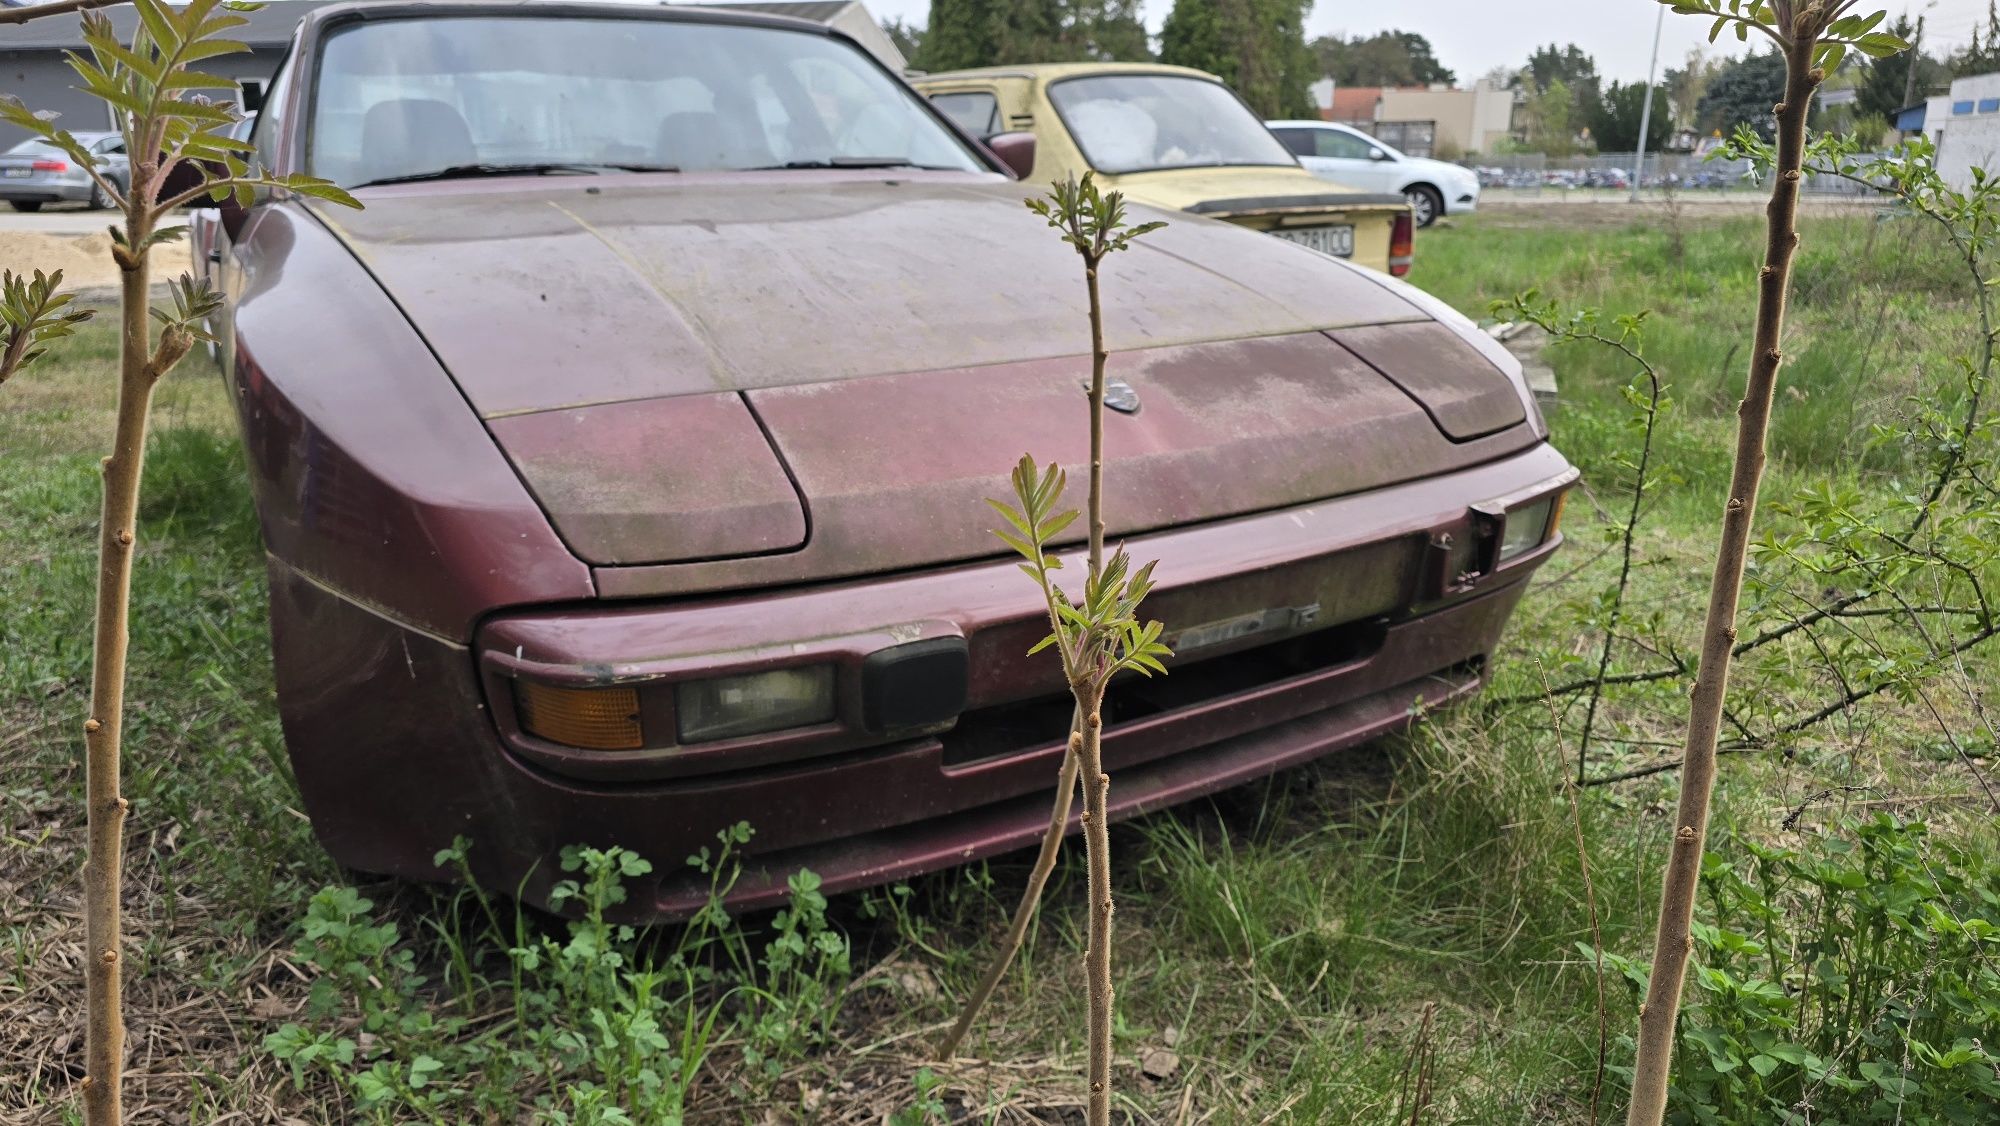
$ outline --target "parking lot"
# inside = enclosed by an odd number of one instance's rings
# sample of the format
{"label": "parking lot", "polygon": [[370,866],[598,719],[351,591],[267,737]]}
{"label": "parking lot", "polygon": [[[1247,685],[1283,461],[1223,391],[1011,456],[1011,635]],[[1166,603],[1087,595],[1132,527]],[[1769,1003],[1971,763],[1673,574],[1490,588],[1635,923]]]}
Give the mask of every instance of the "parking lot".
{"label": "parking lot", "polygon": [[46,204],[40,211],[33,213],[21,213],[10,208],[0,209],[0,230],[12,231],[31,231],[49,234],[68,235],[86,234],[101,231],[105,225],[115,219],[114,213],[109,211],[91,211],[78,204]]}

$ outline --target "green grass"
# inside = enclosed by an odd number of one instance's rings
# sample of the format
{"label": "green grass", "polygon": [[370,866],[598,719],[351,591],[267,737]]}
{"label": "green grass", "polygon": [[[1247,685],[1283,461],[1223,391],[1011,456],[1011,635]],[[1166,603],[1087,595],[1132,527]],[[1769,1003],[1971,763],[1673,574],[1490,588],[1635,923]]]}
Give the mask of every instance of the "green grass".
{"label": "green grass", "polygon": [[[1122,1096],[1139,1121],[1388,1123],[1428,1013],[1436,1092],[1424,1123],[1587,1122],[1598,1035],[1594,977],[1576,945],[1593,937],[1576,825],[1587,839],[1599,930],[1611,951],[1647,954],[1672,776],[1583,792],[1574,813],[1559,784],[1574,768],[1546,707],[1442,715],[1416,733],[1117,829],[1120,1051],[1133,1060],[1170,1047],[1176,1063],[1159,1079],[1121,1065]],[[347,1036],[354,1017],[306,1020],[312,978],[296,929],[317,889],[340,881],[300,813],[272,700],[260,553],[227,398],[211,369],[193,360],[162,387],[137,576],[127,789],[135,805],[129,849],[133,1105],[176,1108],[195,1119],[345,1121],[353,1091],[314,1071],[301,1089],[261,1042],[288,1020]],[[0,1116],[54,1117],[79,1069],[74,876],[81,845],[79,723],[88,681],[97,453],[109,431],[111,336],[101,324],[0,392],[0,607],[0,1062]],[[974,1122],[1060,1121],[1080,1100],[1081,858],[1059,868],[1040,926],[960,1063],[927,1061],[927,1045],[976,978],[1026,874],[1028,857],[1011,857],[832,902],[831,924],[851,939],[855,968],[830,1044],[751,1069],[756,1014],[786,1011],[738,993],[694,1083],[692,1121],[877,1121],[916,1102],[915,1073],[929,1063],[948,1112]],[[1706,589],[1706,550],[1724,482],[1761,231],[1753,214],[1614,220],[1501,210],[1425,234],[1417,279],[1470,313],[1523,288],[1617,312],[1654,308],[1646,342],[1677,400],[1658,443],[1673,479],[1660,487],[1643,533],[1633,606],[1660,619],[1659,635],[1690,642]],[[1831,481],[1883,496],[1911,470],[1866,433],[1944,383],[1973,323],[1970,303],[1947,254],[1911,223],[1845,213],[1808,223],[1768,498]],[[1871,702],[1786,758],[1732,758],[1719,793],[1718,827],[1811,851],[1827,839],[1840,801],[1928,817],[1941,837],[1992,848],[1996,832],[1930,717],[1902,699]],[[1518,616],[1494,694],[1526,693],[1594,649],[1586,614],[1612,576],[1609,512],[1618,509],[1632,434],[1621,389],[1634,374],[1607,354],[1573,347],[1553,353],[1564,391],[1551,425],[1590,485],[1570,506],[1571,546]],[[526,1075],[503,934],[469,901],[379,881],[363,888],[428,980],[393,999],[488,1039],[478,1057],[451,1056],[442,1082]],[[1596,765],[1606,771],[1653,761],[1675,737],[1685,698],[1670,682],[1609,700]],[[1804,652],[1784,647],[1744,673],[1771,713],[1825,697]],[[1615,979],[1607,995],[1612,1038],[1632,1027],[1634,994]],[[759,951],[779,929],[762,920],[728,941]],[[1955,694],[1945,716],[1965,736],[1979,727]],[[674,947],[669,935],[622,945],[634,958]],[[1802,803],[1804,834],[1781,824]]]}

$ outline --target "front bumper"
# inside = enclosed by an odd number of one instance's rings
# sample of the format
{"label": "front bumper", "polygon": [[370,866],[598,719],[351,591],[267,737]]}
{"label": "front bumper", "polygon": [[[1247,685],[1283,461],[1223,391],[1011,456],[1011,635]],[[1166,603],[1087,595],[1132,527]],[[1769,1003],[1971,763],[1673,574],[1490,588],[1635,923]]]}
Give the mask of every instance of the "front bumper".
{"label": "front bumper", "polygon": [[1476,186],[1446,191],[1445,214],[1450,215],[1468,214],[1477,211],[1480,189]]}
{"label": "front bumper", "polygon": [[[565,845],[622,845],[656,862],[654,882],[633,888],[625,910],[634,917],[684,917],[704,903],[708,880],[675,865],[740,820],[757,830],[729,901],[746,910],[782,902],[788,875],[809,866],[836,892],[1030,846],[1044,828],[1069,712],[1050,656],[1021,656],[1044,628],[1036,590],[1005,561],[746,596],[509,612],[490,617],[471,649],[408,630],[272,561],[273,626],[282,713],[306,808],[327,850],[350,867],[422,879],[444,878],[432,856],[464,835],[480,881],[545,903]],[[1475,580],[1437,549],[1471,528],[1474,504],[1518,502],[1567,487],[1576,473],[1546,445],[1475,469],[1353,497],[1143,537],[1129,544],[1136,559],[1159,559],[1160,586],[1146,609],[1176,630],[1275,606],[1313,610],[1270,630],[1183,653],[1168,678],[1114,687],[1105,742],[1115,816],[1129,816],[1242,782],[1405,726],[1417,705],[1444,705],[1472,693],[1530,574],[1558,547],[1559,538]],[[664,748],[620,758],[539,744],[514,724],[507,681],[514,676],[631,685],[793,661],[802,649],[843,669],[841,714],[831,725],[710,748]],[[965,709],[956,723],[886,737],[863,729],[853,671],[867,653],[914,639],[962,637],[970,657]]]}

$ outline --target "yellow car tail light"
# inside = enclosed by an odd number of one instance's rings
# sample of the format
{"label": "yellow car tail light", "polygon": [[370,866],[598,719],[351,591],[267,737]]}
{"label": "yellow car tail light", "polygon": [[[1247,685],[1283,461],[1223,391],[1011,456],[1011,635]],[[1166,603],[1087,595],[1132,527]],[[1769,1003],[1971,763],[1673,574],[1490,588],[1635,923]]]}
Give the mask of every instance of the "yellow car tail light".
{"label": "yellow car tail light", "polygon": [[1391,275],[1400,278],[1409,275],[1413,264],[1415,244],[1415,224],[1413,214],[1407,209],[1395,216],[1392,232],[1389,259]]}
{"label": "yellow car tail light", "polygon": [[514,692],[520,726],[527,733],[554,743],[591,750],[638,750],[644,746],[637,691],[629,687],[577,688],[552,686],[529,680],[515,680]]}

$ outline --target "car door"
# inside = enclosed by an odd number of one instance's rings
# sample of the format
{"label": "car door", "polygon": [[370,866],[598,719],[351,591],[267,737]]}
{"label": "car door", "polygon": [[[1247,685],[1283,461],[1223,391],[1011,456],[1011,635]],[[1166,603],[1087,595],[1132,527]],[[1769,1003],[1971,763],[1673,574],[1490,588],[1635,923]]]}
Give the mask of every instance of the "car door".
{"label": "car door", "polygon": [[1062,177],[1063,164],[1049,146],[1049,135],[1039,126],[1029,80],[1022,76],[1001,76],[990,82],[957,82],[935,87],[921,83],[917,85],[942,113],[971,135],[983,141],[997,134],[1013,132],[1035,132],[1038,141],[1035,167],[1028,180],[1039,183]]}
{"label": "car door", "polygon": [[1332,128],[1312,128],[1313,152],[1309,155],[1300,155],[1301,163],[1316,175],[1356,189],[1374,192],[1395,192],[1401,190],[1400,170],[1394,161],[1387,159],[1387,152],[1359,134]]}
{"label": "car door", "polygon": [[997,91],[989,87],[966,87],[940,91],[930,95],[930,100],[944,115],[973,137],[984,140],[1007,130]]}
{"label": "car door", "polygon": [[93,145],[93,154],[97,157],[99,167],[106,177],[123,190],[130,185],[130,165],[123,136],[110,136]]}

